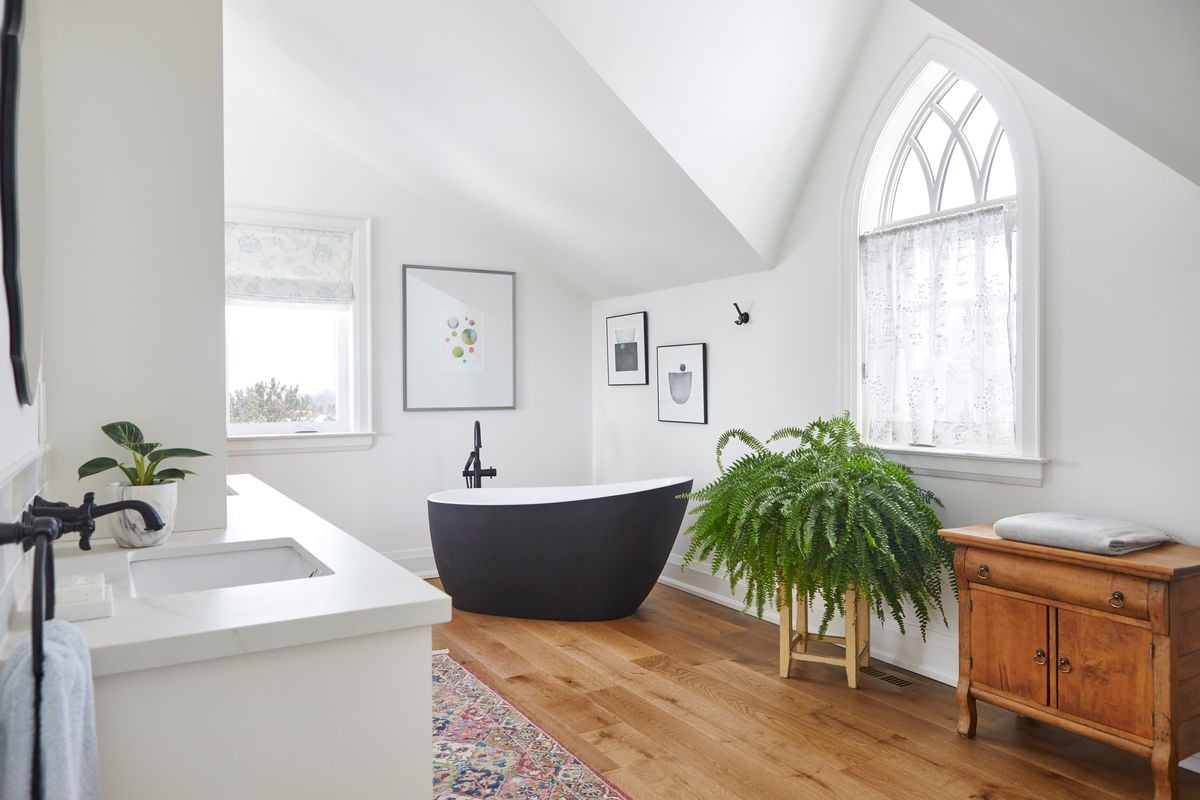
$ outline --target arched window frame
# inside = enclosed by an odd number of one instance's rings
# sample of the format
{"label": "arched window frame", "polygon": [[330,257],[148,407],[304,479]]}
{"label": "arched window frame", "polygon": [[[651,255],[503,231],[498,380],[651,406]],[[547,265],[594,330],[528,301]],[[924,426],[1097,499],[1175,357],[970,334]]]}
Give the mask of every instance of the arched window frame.
{"label": "arched window frame", "polygon": [[858,240],[861,231],[876,227],[876,221],[863,225],[861,213],[879,214],[879,206],[864,213],[863,198],[872,156],[887,124],[929,62],[940,63],[975,86],[989,102],[1004,125],[1015,166],[1018,203],[1016,227],[1019,232],[1016,256],[1018,350],[1016,354],[1015,389],[1017,453],[1003,455],[888,445],[883,448],[894,458],[910,466],[919,474],[1025,485],[1041,485],[1045,462],[1041,448],[1040,359],[1040,174],[1033,129],[1013,87],[985,54],[964,43],[936,34],[928,36],[906,61],[877,106],[859,144],[845,196],[840,284],[842,289],[840,354],[842,403],[861,424],[862,356],[862,287]]}

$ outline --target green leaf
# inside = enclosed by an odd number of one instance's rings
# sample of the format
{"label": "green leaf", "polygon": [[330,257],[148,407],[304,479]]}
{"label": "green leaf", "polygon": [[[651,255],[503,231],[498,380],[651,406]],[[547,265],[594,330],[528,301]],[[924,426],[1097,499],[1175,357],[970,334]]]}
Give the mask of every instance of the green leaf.
{"label": "green leaf", "polygon": [[131,445],[143,442],[144,438],[142,431],[134,423],[126,421],[119,421],[105,424],[100,428],[108,437],[120,446],[132,449]]}
{"label": "green leaf", "polygon": [[128,445],[128,449],[144,457],[148,456],[158,448],[160,447],[160,443],[137,442]]}
{"label": "green leaf", "polygon": [[188,448],[166,448],[149,453],[149,457],[152,465],[160,462],[169,458],[173,458],[184,457],[188,458],[201,457],[207,457],[211,454],[201,451]]}
{"label": "green leaf", "polygon": [[82,479],[120,466],[116,459],[105,457],[99,457],[90,460],[78,468],[78,478]]}
{"label": "green leaf", "polygon": [[154,482],[158,483],[175,480],[183,480],[187,475],[196,474],[190,470],[174,468],[170,468],[157,471],[154,475]]}
{"label": "green leaf", "polygon": [[[745,606],[761,616],[767,604],[778,605],[778,589],[824,600],[820,632],[845,608],[845,591],[855,589],[879,618],[890,617],[900,628],[915,621],[923,636],[931,620],[945,620],[942,597],[944,575],[949,571],[951,588],[957,589],[951,568],[953,548],[937,534],[938,517],[930,505],[941,505],[936,495],[913,482],[911,471],[888,460],[881,450],[864,444],[849,415],[817,420],[804,428],[784,427],[761,441],[740,428],[728,431],[717,440],[719,478],[687,496],[697,504],[688,512],[694,518],[684,564],[707,559],[714,575],[723,569],[733,590],[745,587]],[[724,448],[735,441],[751,450],[729,465],[721,463]],[[792,448],[780,453],[771,446]]]}
{"label": "green leaf", "polygon": [[138,474],[134,469],[118,464],[118,467],[126,477],[130,485],[139,485]]}

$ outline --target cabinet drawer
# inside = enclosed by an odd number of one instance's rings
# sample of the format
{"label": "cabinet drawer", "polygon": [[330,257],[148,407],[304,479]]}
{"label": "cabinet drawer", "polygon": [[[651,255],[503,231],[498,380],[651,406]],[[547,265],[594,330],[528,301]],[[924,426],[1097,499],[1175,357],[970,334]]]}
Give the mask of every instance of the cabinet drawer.
{"label": "cabinet drawer", "polygon": [[1093,569],[972,547],[968,549],[965,558],[965,578],[976,585],[988,585],[1139,619],[1149,619],[1149,583],[1145,579]]}

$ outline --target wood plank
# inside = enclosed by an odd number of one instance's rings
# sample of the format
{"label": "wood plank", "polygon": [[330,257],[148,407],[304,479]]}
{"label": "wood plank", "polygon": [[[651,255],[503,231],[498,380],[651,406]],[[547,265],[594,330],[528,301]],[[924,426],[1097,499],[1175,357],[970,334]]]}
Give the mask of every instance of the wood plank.
{"label": "wood plank", "polygon": [[1101,612],[1145,620],[1149,618],[1149,581],[1143,578],[1086,567],[1050,562],[1021,555],[978,548],[967,548],[963,572],[972,585],[996,587],[1044,598],[1095,609]]}
{"label": "wood plank", "polygon": [[1181,613],[1200,608],[1200,576],[1197,576],[1178,581],[1174,584],[1171,591],[1172,605],[1175,611]]}
{"label": "wood plank", "polygon": [[1057,613],[1058,648],[1058,679],[1057,708],[1062,712],[1147,739],[1154,737],[1150,714],[1154,708],[1154,679],[1153,666],[1149,656],[1152,636],[1150,632],[1116,622],[1059,609]]}
{"label": "wood plank", "polygon": [[[613,623],[559,623],[455,613],[453,622],[434,628],[434,647],[443,647],[518,708],[636,800],[781,800],[795,798],[863,800],[988,797],[992,800],[1048,800],[1152,798],[1151,769],[1143,760],[985,704],[978,707],[979,737],[969,741],[954,734],[958,713],[952,688],[880,663],[874,664],[913,682],[904,689],[861,674],[859,691],[848,690],[843,668],[797,663],[789,680],[778,679],[778,626],[660,585],[646,602],[647,613]],[[1200,775],[1180,771],[1180,798],[1200,799]],[[835,655],[840,649],[814,643],[816,650]],[[705,631],[705,617],[722,622]],[[683,622],[671,624],[676,611]]]}
{"label": "wood plank", "polygon": [[1196,608],[1174,616],[1172,620],[1175,626],[1171,633],[1176,645],[1179,654],[1184,655],[1194,652],[1200,651],[1200,608]]}
{"label": "wood plank", "polygon": [[970,625],[971,660],[969,666],[971,684],[1002,691],[1041,705],[1049,704],[1049,643],[1048,610],[1045,605],[989,592],[972,590],[971,594]]}
{"label": "wood plank", "polygon": [[993,532],[991,524],[939,530],[939,535],[956,544],[1027,554],[1041,559],[1098,568],[1158,580],[1166,580],[1200,573],[1200,547],[1171,543],[1120,556],[1107,556],[1002,539]]}

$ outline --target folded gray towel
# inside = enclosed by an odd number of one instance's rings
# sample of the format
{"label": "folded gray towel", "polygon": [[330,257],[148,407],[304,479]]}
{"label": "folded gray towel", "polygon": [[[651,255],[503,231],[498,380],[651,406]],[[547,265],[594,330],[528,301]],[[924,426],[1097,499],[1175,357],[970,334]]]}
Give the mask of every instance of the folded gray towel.
{"label": "folded gray towel", "polygon": [[1125,521],[1085,516],[1060,512],[1042,512],[1005,517],[994,524],[994,532],[1004,539],[1105,555],[1120,555],[1152,547],[1173,540],[1171,536],[1163,531]]}

